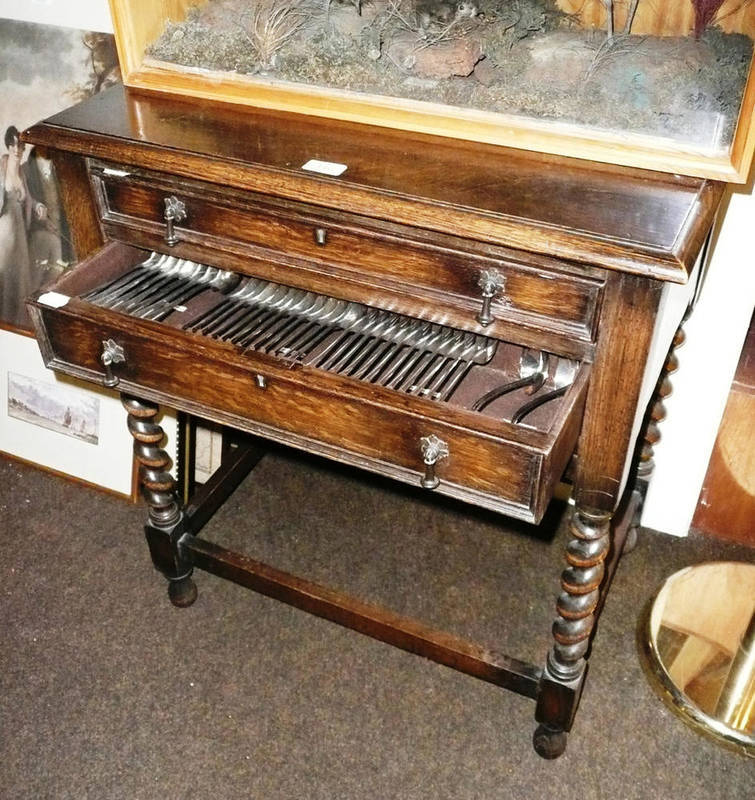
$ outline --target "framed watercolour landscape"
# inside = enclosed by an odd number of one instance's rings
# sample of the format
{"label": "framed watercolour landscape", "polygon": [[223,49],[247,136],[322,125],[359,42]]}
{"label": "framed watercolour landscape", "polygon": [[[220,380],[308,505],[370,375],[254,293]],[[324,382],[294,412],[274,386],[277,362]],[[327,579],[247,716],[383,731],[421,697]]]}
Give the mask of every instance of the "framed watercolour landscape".
{"label": "framed watercolour landscape", "polygon": [[0,329],[0,350],[4,356],[0,360],[0,451],[19,459],[127,497],[135,497],[131,440],[125,422],[125,414],[117,394],[110,392],[93,392],[90,386],[74,380],[60,377],[44,367],[36,340]]}
{"label": "framed watercolour landscape", "polygon": [[7,377],[8,416],[26,422],[72,437],[96,446],[99,442],[100,398],[95,395],[81,393],[72,388],[9,371]]}
{"label": "framed watercolour landscape", "polygon": [[364,123],[733,182],[746,182],[755,144],[755,80],[752,75],[755,2],[747,0],[387,0],[110,0],[125,84],[139,88]]}

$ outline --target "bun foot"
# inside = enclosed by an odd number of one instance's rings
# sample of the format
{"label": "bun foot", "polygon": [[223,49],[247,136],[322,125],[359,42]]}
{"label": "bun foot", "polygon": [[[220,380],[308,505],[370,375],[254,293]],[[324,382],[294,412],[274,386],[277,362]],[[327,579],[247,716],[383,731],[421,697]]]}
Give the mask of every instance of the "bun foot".
{"label": "bun foot", "polygon": [[567,735],[565,731],[545,724],[540,724],[535,731],[533,738],[533,746],[535,750],[542,758],[550,760],[557,758],[565,752],[567,741]]}
{"label": "bun foot", "polygon": [[169,599],[173,605],[180,608],[184,608],[193,604],[197,598],[198,594],[196,584],[189,575],[179,579],[169,581],[168,590]]}

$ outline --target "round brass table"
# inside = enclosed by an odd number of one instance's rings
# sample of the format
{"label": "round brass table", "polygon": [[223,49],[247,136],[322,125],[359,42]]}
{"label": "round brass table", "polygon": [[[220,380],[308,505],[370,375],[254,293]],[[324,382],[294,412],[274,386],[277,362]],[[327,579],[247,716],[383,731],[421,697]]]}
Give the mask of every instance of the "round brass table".
{"label": "round brass table", "polygon": [[713,562],[686,568],[667,579],[649,606],[639,628],[639,644],[647,674],[653,687],[672,709],[695,728],[751,757],[755,757],[755,564],[731,562]]}

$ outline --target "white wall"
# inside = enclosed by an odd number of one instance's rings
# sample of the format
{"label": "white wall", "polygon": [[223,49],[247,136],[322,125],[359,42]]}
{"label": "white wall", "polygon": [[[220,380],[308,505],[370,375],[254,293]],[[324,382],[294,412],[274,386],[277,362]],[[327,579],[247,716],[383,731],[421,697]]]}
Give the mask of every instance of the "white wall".
{"label": "white wall", "polygon": [[0,0],[0,18],[7,18],[94,31],[113,32],[112,24],[107,0]]}
{"label": "white wall", "polygon": [[[662,426],[663,439],[656,449],[656,469],[642,520],[646,526],[677,535],[685,535],[691,522],[753,306],[755,291],[753,232],[755,225],[755,194],[737,191],[732,198],[711,265],[710,273],[696,313],[687,325],[687,344],[679,351],[680,369],[673,378],[675,392],[667,401],[668,417]],[[107,0],[0,0],[0,16],[90,30],[113,31]]]}
{"label": "white wall", "polygon": [[732,194],[713,254],[708,275],[697,308],[685,326],[686,342],[677,352],[680,368],[671,378],[674,392],[666,401],[668,417],[661,425],[662,440],[656,449],[656,468],[649,490],[642,521],[645,526],[676,535],[685,536],[690,526],[755,302],[755,197],[750,183],[749,188],[737,188]]}

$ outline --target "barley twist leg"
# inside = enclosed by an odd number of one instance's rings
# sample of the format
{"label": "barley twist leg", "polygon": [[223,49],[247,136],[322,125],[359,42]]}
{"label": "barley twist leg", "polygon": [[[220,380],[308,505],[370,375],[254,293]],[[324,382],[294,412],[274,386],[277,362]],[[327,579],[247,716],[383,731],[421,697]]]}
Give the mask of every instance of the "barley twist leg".
{"label": "barley twist leg", "polygon": [[644,501],[654,468],[654,451],[662,436],[660,426],[667,415],[665,400],[671,395],[673,388],[670,376],[677,371],[679,365],[676,350],[684,344],[686,335],[681,323],[676,332],[660,375],[646,419],[639,454],[636,477],[636,490],[640,499],[631,525],[628,530],[623,547],[623,553],[627,554],[633,550],[637,544],[638,532],[640,526]]}
{"label": "barley twist leg", "polygon": [[176,482],[169,470],[171,458],[161,446],[165,433],[156,420],[159,410],[158,405],[132,396],[122,395],[122,402],[128,413],[128,429],[134,439],[134,455],[139,467],[139,480],[143,495],[148,505],[148,522],[144,529],[154,565],[169,580],[168,589],[169,598],[174,605],[184,607],[192,604],[197,596],[196,587],[191,577],[193,567],[180,555],[179,540],[183,532],[183,510],[176,494]]}
{"label": "barley twist leg", "polygon": [[537,706],[536,719],[540,723],[533,738],[533,744],[537,752],[545,758],[556,758],[564,751],[566,744],[566,733],[571,727],[578,703],[586,671],[588,650],[595,623],[595,613],[605,572],[604,564],[610,548],[610,513],[576,506],[572,515],[566,552],[567,567],[561,574],[561,592],[556,603],[557,617],[553,625],[554,642],[548,655]]}

